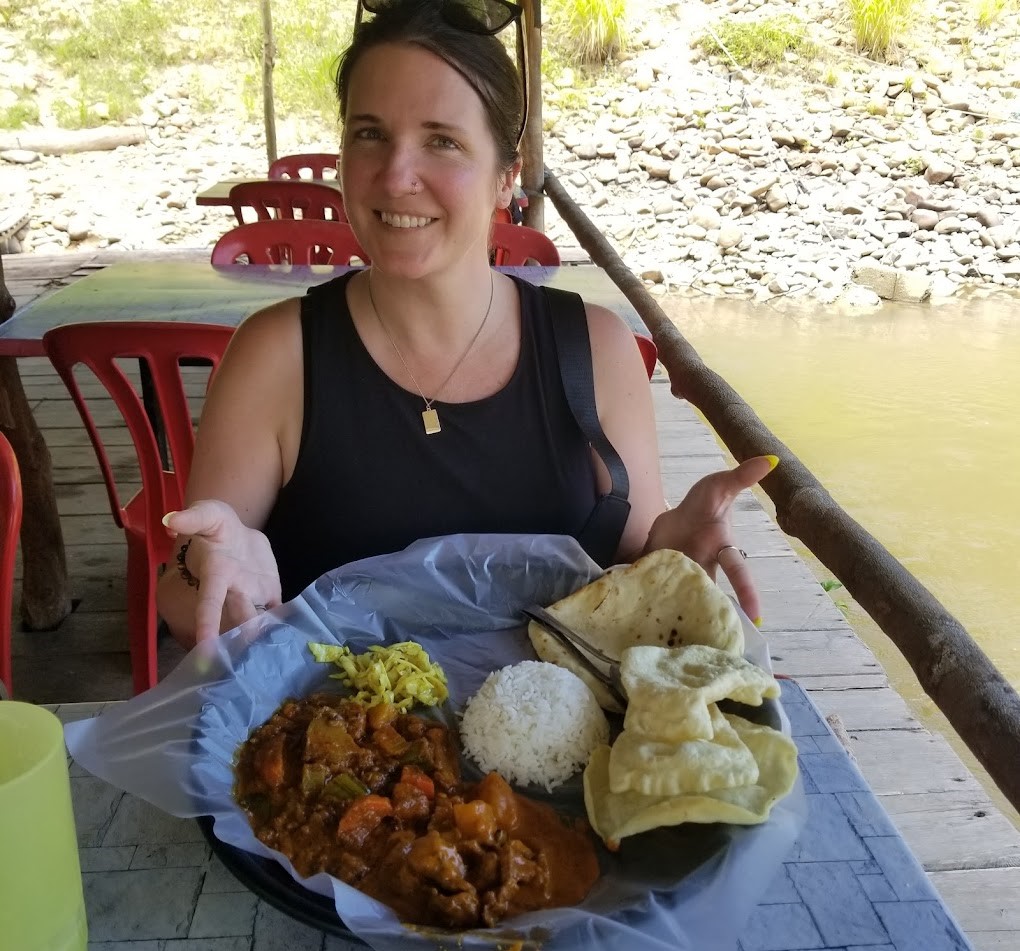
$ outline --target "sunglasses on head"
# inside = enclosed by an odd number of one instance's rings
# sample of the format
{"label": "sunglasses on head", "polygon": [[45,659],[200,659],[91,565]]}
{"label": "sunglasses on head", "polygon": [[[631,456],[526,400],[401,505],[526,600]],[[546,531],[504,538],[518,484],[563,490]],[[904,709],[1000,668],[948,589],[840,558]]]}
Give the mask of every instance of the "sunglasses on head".
{"label": "sunglasses on head", "polygon": [[[516,143],[516,151],[520,150],[528,118],[528,72],[527,49],[523,29],[522,6],[509,0],[438,0],[437,5],[441,16],[448,25],[460,30],[478,35],[493,36],[515,23],[517,32],[517,46],[523,97],[522,120]],[[361,23],[363,10],[373,14],[383,12],[393,0],[358,0],[354,26],[355,33]]]}

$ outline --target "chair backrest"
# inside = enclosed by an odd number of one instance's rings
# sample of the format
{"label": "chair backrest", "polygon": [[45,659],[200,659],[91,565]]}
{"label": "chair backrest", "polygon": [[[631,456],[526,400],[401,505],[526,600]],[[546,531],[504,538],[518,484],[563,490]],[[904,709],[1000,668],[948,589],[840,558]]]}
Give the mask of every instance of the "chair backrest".
{"label": "chair backrest", "polygon": [[[350,226],[342,222],[312,220],[281,220],[261,221],[240,225],[223,234],[212,248],[211,263],[215,266],[243,263],[263,265],[276,264],[310,265],[315,264],[348,265],[354,263],[370,263],[367,255],[359,244]],[[239,262],[242,257],[247,261]]]}
{"label": "chair backrest", "polygon": [[556,246],[544,233],[523,225],[513,225],[499,221],[492,223],[489,244],[490,251],[493,252],[493,263],[497,265],[512,266],[521,266],[533,262],[547,266],[556,266],[560,264],[560,257]]}
{"label": "chair backrest", "polygon": [[[43,337],[45,351],[72,396],[97,454],[115,521],[124,528],[124,508],[119,497],[116,480],[97,425],[73,370],[78,364],[88,367],[108,392],[123,417],[134,444],[146,506],[145,524],[150,538],[166,535],[160,524],[163,514],[181,508],[194,448],[194,431],[191,412],[180,367],[182,361],[198,358],[209,362],[215,371],[233,333],[233,327],[182,322],[132,321],[68,324],[49,330]],[[144,363],[150,379],[153,396],[167,441],[172,469],[164,469],[157,435],[148,411],[121,361]]]}
{"label": "chair backrest", "polygon": [[657,360],[657,348],[652,338],[635,332],[634,336],[643,360],[649,378],[650,380],[654,372]]}
{"label": "chair backrest", "polygon": [[15,562],[22,515],[22,492],[19,467],[12,446],[0,431],[0,680],[9,695],[13,693],[11,658],[11,636],[13,624],[13,593]]}
{"label": "chair backrest", "polygon": [[238,183],[231,188],[228,197],[239,225],[245,223],[243,209],[253,208],[258,220],[303,218],[347,222],[343,201],[340,191],[329,185],[315,182],[296,180],[264,180]]}
{"label": "chair backrest", "polygon": [[339,158],[339,153],[299,153],[280,157],[270,164],[268,174],[269,179],[324,179],[337,177],[337,165]]}

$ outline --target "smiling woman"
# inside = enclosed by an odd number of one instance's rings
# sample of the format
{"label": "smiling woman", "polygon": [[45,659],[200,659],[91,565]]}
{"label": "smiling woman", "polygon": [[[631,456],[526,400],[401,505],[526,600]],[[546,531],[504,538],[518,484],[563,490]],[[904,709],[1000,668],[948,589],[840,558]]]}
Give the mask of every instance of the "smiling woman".
{"label": "smiling woman", "polygon": [[[489,267],[488,249],[494,211],[507,208],[520,164],[518,145],[525,112],[521,77],[496,34],[520,18],[518,6],[505,0],[443,0],[440,4],[374,0],[339,63],[337,89],[344,126],[341,171],[347,216],[372,265],[312,288],[304,298],[280,302],[249,317],[235,334],[205,402],[184,509],[165,520],[187,554],[161,581],[159,607],[177,637],[187,645],[255,616],[255,605],[275,606],[339,564],[404,548],[416,539],[468,532],[573,535],[602,563],[628,561],[651,548],[680,548],[714,572],[720,551],[734,544],[728,515],[734,496],[770,471],[765,457],[707,478],[679,505],[669,510],[663,499],[650,391],[642,359],[627,324],[606,309],[563,298]],[[748,614],[757,617],[757,597],[742,558],[724,564]],[[577,374],[579,417],[567,397],[561,365]],[[604,458],[611,459],[618,473],[611,479]]]}

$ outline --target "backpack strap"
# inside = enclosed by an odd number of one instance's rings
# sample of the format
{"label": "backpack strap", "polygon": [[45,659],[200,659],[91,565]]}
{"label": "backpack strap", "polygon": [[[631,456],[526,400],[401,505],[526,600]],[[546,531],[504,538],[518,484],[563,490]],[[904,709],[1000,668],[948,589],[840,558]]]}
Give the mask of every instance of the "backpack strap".
{"label": "backpack strap", "polygon": [[543,286],[553,331],[562,380],[568,404],[579,427],[608,470],[611,480],[610,492],[599,497],[588,519],[576,538],[591,558],[603,567],[612,565],[630,512],[629,479],[624,462],[605,434],[598,417],[595,396],[590,340],[584,303],[581,297],[575,293]]}

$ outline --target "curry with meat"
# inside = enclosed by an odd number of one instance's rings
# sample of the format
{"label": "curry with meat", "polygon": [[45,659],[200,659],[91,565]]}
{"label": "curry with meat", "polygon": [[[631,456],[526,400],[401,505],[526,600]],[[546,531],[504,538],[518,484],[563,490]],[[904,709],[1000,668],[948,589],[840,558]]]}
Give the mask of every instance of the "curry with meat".
{"label": "curry with meat", "polygon": [[462,929],[490,925],[528,911],[574,904],[582,900],[599,875],[597,856],[584,820],[567,820],[550,807],[515,794],[503,778],[492,772],[475,785],[461,784],[457,749],[446,727],[384,703],[369,707],[335,695],[317,694],[301,701],[288,701],[240,747],[235,794],[259,839],[287,856],[304,877],[323,870],[390,906],[406,922]]}

